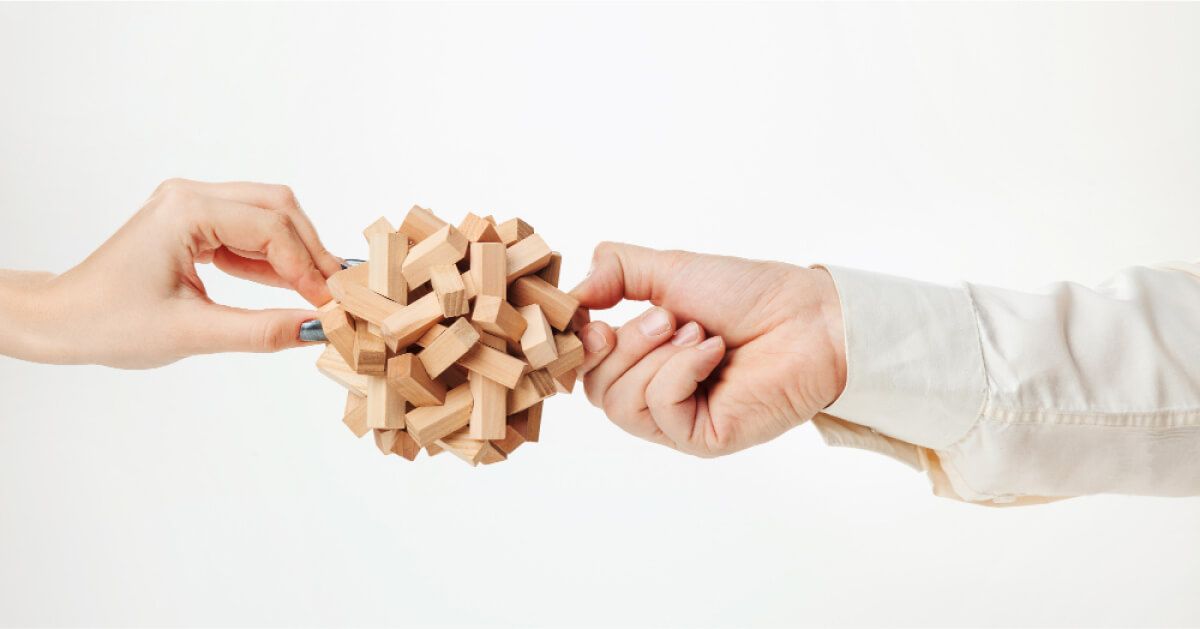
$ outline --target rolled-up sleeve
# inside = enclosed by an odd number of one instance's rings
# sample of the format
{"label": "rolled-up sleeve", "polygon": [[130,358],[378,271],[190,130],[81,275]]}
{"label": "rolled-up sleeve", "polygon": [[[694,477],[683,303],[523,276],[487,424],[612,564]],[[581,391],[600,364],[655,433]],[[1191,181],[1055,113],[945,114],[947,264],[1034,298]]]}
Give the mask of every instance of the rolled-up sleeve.
{"label": "rolled-up sleeve", "polygon": [[929,473],[936,494],[989,504],[1020,504],[1088,494],[1200,495],[1200,266],[1178,263],[1156,268],[1132,267],[1095,289],[1062,282],[1037,292],[1021,292],[976,285],[942,286],[881,274],[828,266],[841,300],[846,337],[847,381],[841,397],[813,421],[830,444],[865,448],[892,456]]}

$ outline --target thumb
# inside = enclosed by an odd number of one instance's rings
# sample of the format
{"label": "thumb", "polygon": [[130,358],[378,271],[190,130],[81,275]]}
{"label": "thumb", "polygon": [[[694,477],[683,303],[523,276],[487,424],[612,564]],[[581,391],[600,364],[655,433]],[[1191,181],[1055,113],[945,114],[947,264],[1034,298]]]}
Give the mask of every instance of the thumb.
{"label": "thumb", "polygon": [[661,303],[666,295],[673,269],[677,266],[681,253],[661,251],[623,243],[603,242],[598,245],[594,252],[591,271],[581,284],[570,293],[579,300],[582,307],[592,309],[604,309],[612,307],[624,299]]}
{"label": "thumb", "polygon": [[318,313],[310,310],[286,309],[248,310],[213,304],[200,310],[196,315],[201,318],[192,327],[195,331],[192,339],[195,345],[193,353],[248,352],[265,353],[314,344],[298,340],[301,323],[317,317]]}

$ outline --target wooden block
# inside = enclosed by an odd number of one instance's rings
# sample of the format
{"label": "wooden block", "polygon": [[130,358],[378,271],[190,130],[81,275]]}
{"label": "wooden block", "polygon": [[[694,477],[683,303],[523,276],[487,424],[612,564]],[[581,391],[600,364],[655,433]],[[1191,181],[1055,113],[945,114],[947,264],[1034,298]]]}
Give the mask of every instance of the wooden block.
{"label": "wooden block", "polygon": [[576,382],[578,378],[577,370],[572,369],[557,375],[551,375],[555,382],[555,387],[557,392],[572,393]]}
{"label": "wooden block", "polygon": [[427,454],[431,457],[435,456],[444,452],[444,449],[435,443],[428,444],[425,448]]}
{"label": "wooden block", "polygon": [[338,301],[343,309],[355,316],[374,324],[379,325],[388,317],[405,307],[371,290],[364,284],[346,281],[340,281],[346,278],[341,274],[368,265],[364,264],[336,273],[330,277],[327,284],[333,297]]}
{"label": "wooden block", "polygon": [[374,235],[394,232],[395,230],[389,221],[385,217],[381,217],[362,231],[364,237],[369,242]]}
{"label": "wooden block", "polygon": [[502,384],[509,389],[515,387],[526,370],[527,365],[524,361],[479,343],[475,348],[461,358],[457,363],[472,372],[477,373]]}
{"label": "wooden block", "polygon": [[499,243],[471,243],[470,248],[470,267],[469,274],[472,280],[477,294],[502,298],[506,298],[507,282],[507,274],[506,249],[504,245]]}
{"label": "wooden block", "polygon": [[508,393],[507,407],[510,414],[524,410],[552,395],[556,392],[554,380],[545,370],[537,370],[523,376],[517,386]]}
{"label": "wooden block", "polygon": [[406,216],[398,230],[413,242],[421,242],[437,231],[445,227],[447,223],[434,215],[430,210],[414,205]]}
{"label": "wooden block", "polygon": [[517,217],[496,225],[496,231],[500,239],[506,246],[510,246],[527,237],[534,233],[534,228]]}
{"label": "wooden block", "polygon": [[561,253],[553,252],[550,260],[544,269],[538,272],[538,276],[545,280],[548,283],[555,287],[559,287],[562,261]]}
{"label": "wooden block", "polygon": [[463,385],[447,392],[444,405],[421,407],[411,410],[406,417],[406,425],[409,433],[422,447],[467,426],[473,405],[469,385]]}
{"label": "wooden block", "polygon": [[408,303],[412,303],[432,292],[432,287],[428,282],[417,287],[409,287],[408,296]]}
{"label": "wooden block", "polygon": [[403,429],[405,425],[405,398],[400,395],[399,391],[389,386],[388,379],[385,375],[368,376],[367,415],[367,426],[374,429]]}
{"label": "wooden block", "polygon": [[406,353],[389,359],[387,365],[387,377],[391,385],[403,398],[416,407],[440,405],[444,403],[446,389],[442,383],[430,377],[424,367],[423,363],[413,353]]}
{"label": "wooden block", "polygon": [[431,266],[441,264],[455,264],[465,256],[469,244],[465,237],[453,226],[447,225],[411,248],[402,266],[404,276],[409,285],[417,286],[429,280]]}
{"label": "wooden block", "polygon": [[479,334],[466,318],[460,317],[419,353],[418,357],[423,364],[428,374],[433,377],[438,376],[466,354],[479,343]]}
{"label": "wooden block", "polygon": [[551,326],[558,330],[565,330],[579,307],[579,300],[567,293],[562,291],[537,275],[528,275],[517,279],[513,282],[509,290],[509,299],[514,306],[526,306],[534,303],[540,306]]}
{"label": "wooden block", "polygon": [[462,275],[452,263],[442,265],[435,265],[430,268],[430,276],[432,288],[437,295],[444,316],[448,318],[461,316],[469,313],[469,306]]}
{"label": "wooden block", "polygon": [[435,379],[449,390],[468,382],[468,377],[470,372],[459,364],[454,364]]}
{"label": "wooden block", "polygon": [[540,426],[543,404],[540,402],[525,410],[510,416],[509,425],[521,435],[527,442],[537,442],[540,435]]}
{"label": "wooden block", "polygon": [[[506,430],[504,438],[499,440],[493,440],[492,443],[496,448],[507,455],[509,455],[518,447],[526,441],[517,430],[510,425],[505,425]],[[522,411],[523,414],[529,409]]]}
{"label": "wooden block", "polygon": [[505,434],[508,389],[503,385],[477,373],[471,373],[468,378],[473,401],[473,408],[469,423],[469,435],[474,439],[486,440],[503,438]]}
{"label": "wooden block", "polygon": [[356,373],[333,346],[328,345],[317,360],[316,365],[319,371],[345,388],[362,396],[367,396],[367,376]]}
{"label": "wooden block", "polygon": [[506,460],[507,454],[499,449],[492,442],[485,442],[481,449],[478,461],[484,465],[488,465],[501,462]]}
{"label": "wooden block", "polygon": [[485,219],[472,213],[468,213],[458,227],[459,231],[472,243],[485,242],[500,243],[501,241],[493,224]]}
{"label": "wooden block", "polygon": [[399,306],[399,310],[383,320],[380,326],[390,346],[394,348],[404,348],[410,345],[424,334],[434,325],[443,318],[441,305],[435,293],[431,293],[405,306]]}
{"label": "wooden block", "polygon": [[355,326],[353,318],[335,301],[331,301],[321,308],[319,317],[325,335],[329,342],[342,356],[348,363],[352,363],[355,334]]}
{"label": "wooden block", "polygon": [[383,374],[386,370],[386,347],[382,337],[374,335],[367,324],[358,324],[356,328],[353,349],[353,360],[352,365],[355,371],[362,374]]}
{"label": "wooden block", "polygon": [[391,452],[410,461],[415,460],[421,450],[421,446],[415,441],[407,431],[399,430],[395,434]]}
{"label": "wooden block", "polygon": [[367,402],[366,398],[352,391],[348,391],[343,419],[343,423],[359,438],[365,435],[370,430],[367,424]]}
{"label": "wooden block", "polygon": [[327,280],[327,284],[330,289],[332,295],[337,298],[338,292],[334,292],[342,289],[347,285],[355,284],[367,287],[370,270],[369,262],[366,262],[343,269],[337,272]]}
{"label": "wooden block", "polygon": [[488,464],[504,460],[504,454],[498,450],[488,442],[471,438],[465,429],[444,437],[436,442],[439,445],[473,466],[482,463]]}
{"label": "wooden block", "polygon": [[574,333],[566,332],[555,335],[555,340],[558,358],[545,367],[552,377],[556,377],[566,372],[574,370],[583,363],[585,356],[584,349],[581,341]]}
{"label": "wooden block", "polygon": [[506,251],[506,271],[507,281],[511,282],[519,277],[534,273],[548,265],[553,253],[541,237],[535,233],[508,247]]}
{"label": "wooden block", "polygon": [[471,317],[471,321],[487,332],[501,337],[508,341],[519,342],[522,335],[527,325],[525,319],[507,302],[500,298],[486,295],[478,295],[475,301],[475,307]]}
{"label": "wooden block", "polygon": [[370,263],[368,275],[368,288],[377,293],[399,304],[406,304],[408,299],[407,287],[404,276],[401,270],[408,251],[407,237],[396,232],[389,231],[382,233],[373,233],[369,239],[369,251]]}
{"label": "wooden block", "polygon": [[550,325],[538,304],[531,304],[517,309],[526,322],[526,328],[520,339],[521,350],[527,361],[533,369],[543,368],[558,358],[556,342]]}
{"label": "wooden block", "polygon": [[374,429],[374,435],[375,443],[382,454],[386,455],[391,454],[397,435],[401,431],[397,430]]}

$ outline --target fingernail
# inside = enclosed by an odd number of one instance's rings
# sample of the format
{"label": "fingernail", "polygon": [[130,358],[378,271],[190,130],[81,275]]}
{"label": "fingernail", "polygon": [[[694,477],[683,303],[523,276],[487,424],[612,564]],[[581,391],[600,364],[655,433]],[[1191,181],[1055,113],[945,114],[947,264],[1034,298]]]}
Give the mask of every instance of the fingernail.
{"label": "fingernail", "polygon": [[327,341],[326,335],[324,334],[322,325],[320,319],[313,319],[302,323],[299,331],[298,340],[310,342],[323,342]]}
{"label": "fingernail", "polygon": [[608,346],[608,342],[605,336],[598,330],[594,327],[590,327],[584,335],[583,341],[586,349],[589,353],[598,353],[604,351]]}
{"label": "fingernail", "polygon": [[670,316],[661,308],[653,308],[645,314],[639,322],[639,329],[644,335],[653,337],[661,335],[669,331],[671,326]]}
{"label": "fingernail", "polygon": [[722,339],[718,336],[713,336],[698,345],[697,349],[701,351],[711,351],[720,347],[722,343]]}
{"label": "fingernail", "polygon": [[671,344],[678,346],[686,346],[696,342],[699,338],[699,326],[694,322],[689,322],[682,327],[677,331],[672,339]]}
{"label": "fingernail", "polygon": [[343,259],[342,268],[345,269],[362,264],[366,261],[361,259],[345,258],[347,259]]}

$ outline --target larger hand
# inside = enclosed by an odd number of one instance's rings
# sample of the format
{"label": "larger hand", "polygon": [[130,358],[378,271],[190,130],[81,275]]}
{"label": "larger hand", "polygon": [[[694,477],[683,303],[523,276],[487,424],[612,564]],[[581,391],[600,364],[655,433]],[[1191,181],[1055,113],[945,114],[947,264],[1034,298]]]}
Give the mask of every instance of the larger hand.
{"label": "larger hand", "polygon": [[616,331],[603,322],[592,322],[582,331],[588,357],[581,371],[589,400],[603,409],[613,422],[632,434],[694,455],[714,456],[733,452],[771,439],[804,422],[837,398],[845,384],[845,363],[840,308],[831,277],[824,270],[676,251],[658,251],[630,245],[603,243],[596,249],[592,274],[574,291],[584,307],[603,310],[625,299],[653,302],[656,306]]}

